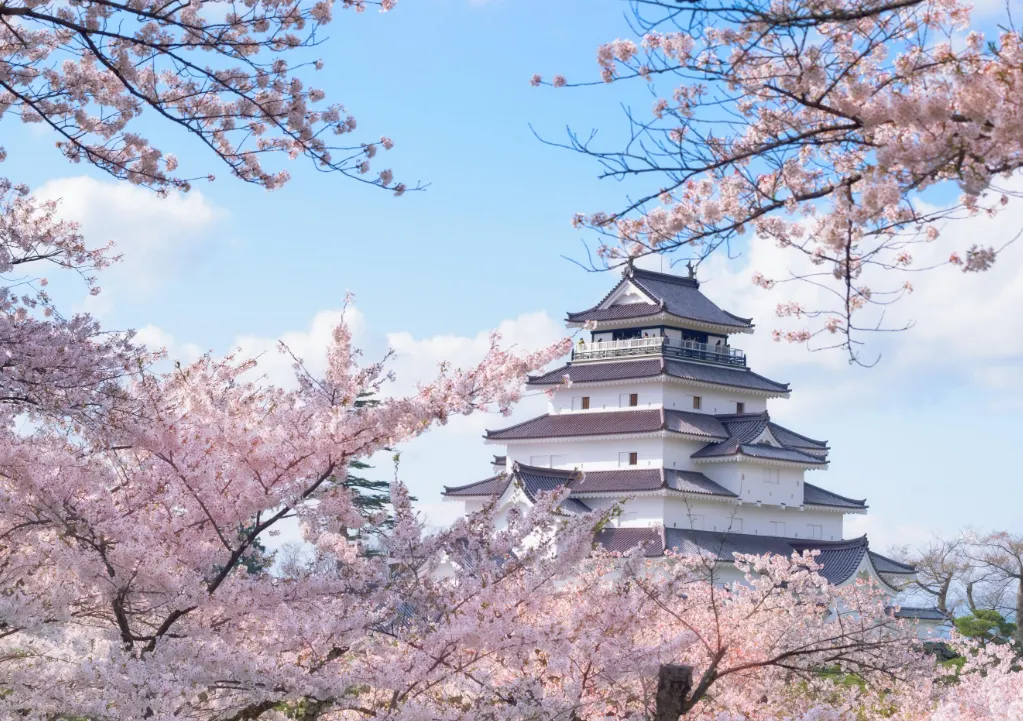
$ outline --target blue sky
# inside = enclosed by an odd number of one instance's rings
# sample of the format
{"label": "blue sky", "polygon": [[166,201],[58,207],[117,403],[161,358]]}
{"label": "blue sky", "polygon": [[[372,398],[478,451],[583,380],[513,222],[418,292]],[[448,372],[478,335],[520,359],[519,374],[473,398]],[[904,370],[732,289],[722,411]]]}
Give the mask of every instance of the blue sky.
{"label": "blue sky", "polygon": [[[610,146],[621,127],[621,92],[604,86],[581,90],[533,89],[527,81],[534,72],[596,78],[595,46],[625,33],[623,1],[402,0],[390,15],[338,13],[325,43],[309,56],[326,62],[312,82],[354,113],[367,140],[388,134],[397,144],[374,168],[392,167],[398,180],[430,182],[429,190],[400,198],[291,162],[292,183],[271,194],[235,181],[182,136],[146,126],[190,170],[220,176],[184,198],[160,199],[61,160],[48,134],[8,117],[3,142],[9,153],[3,173],[65,200],[64,208],[96,243],[113,237],[128,256],[124,264],[104,275],[100,299],[85,301],[79,288],[60,287],[63,302],[96,312],[110,328],[135,328],[183,359],[207,349],[220,353],[239,346],[258,353],[281,336],[310,357],[317,353],[347,289],[358,297],[357,334],[371,355],[396,347],[396,368],[406,384],[422,378],[445,356],[466,364],[482,351],[486,330],[502,324],[511,340],[525,346],[556,338],[564,312],[590,306],[617,278],[585,272],[562,256],[583,260],[582,235],[569,225],[573,212],[615,208],[625,193],[624,185],[596,179],[598,168],[585,158],[540,144],[528,126],[551,138],[562,139],[566,124],[582,131],[597,126]],[[1019,529],[1023,523],[1023,482],[1012,452],[1023,429],[1023,315],[1023,249],[1013,247],[991,273],[975,278],[944,270],[916,280],[917,292],[897,313],[918,323],[912,331],[875,341],[883,361],[872,370],[848,366],[840,355],[816,354],[770,342],[774,306],[783,298],[752,289],[751,269],[784,268],[787,259],[757,246],[732,263],[714,263],[702,271],[707,294],[735,313],[755,317],[761,333],[743,341],[755,369],[795,387],[792,401],[773,401],[772,414],[801,433],[832,441],[832,469],[811,479],[848,496],[868,497],[872,514],[849,524],[849,533],[868,532],[878,545],[921,542],[932,531],[948,533],[965,526]],[[453,508],[438,505],[440,486],[474,481],[489,470],[481,429],[506,424],[500,417],[462,420],[408,447],[401,472],[431,519],[441,522]],[[1005,237],[1023,225],[1023,211],[1013,209],[997,221],[971,221],[945,233],[949,242]],[[517,416],[542,412],[543,400],[531,398]],[[276,379],[285,367],[268,354],[267,371]],[[629,100],[645,110],[650,101],[639,87]]]}

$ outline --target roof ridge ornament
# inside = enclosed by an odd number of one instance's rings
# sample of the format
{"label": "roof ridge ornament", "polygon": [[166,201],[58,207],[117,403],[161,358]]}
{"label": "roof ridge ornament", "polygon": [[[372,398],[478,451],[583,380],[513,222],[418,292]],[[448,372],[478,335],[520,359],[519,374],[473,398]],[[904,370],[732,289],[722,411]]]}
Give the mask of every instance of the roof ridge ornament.
{"label": "roof ridge ornament", "polygon": [[687,278],[691,280],[696,280],[696,271],[691,260],[686,263],[688,274]]}

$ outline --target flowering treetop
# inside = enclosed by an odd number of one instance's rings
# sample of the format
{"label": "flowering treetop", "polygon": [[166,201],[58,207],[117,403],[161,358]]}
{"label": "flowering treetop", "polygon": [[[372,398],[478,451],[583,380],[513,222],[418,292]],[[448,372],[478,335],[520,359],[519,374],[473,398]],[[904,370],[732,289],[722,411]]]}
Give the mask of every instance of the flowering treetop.
{"label": "flowering treetop", "polygon": [[370,161],[380,148],[389,149],[394,143],[387,137],[365,141],[354,140],[356,121],[339,103],[319,108],[325,93],[306,84],[299,71],[307,67],[322,68],[322,61],[298,59],[297,52],[315,46],[319,29],[331,21],[336,5],[358,13],[375,4],[383,12],[394,8],[395,0],[368,2],[364,0],[316,0],[260,0],[242,3],[214,0],[159,2],[153,0],[60,2],[21,0],[0,6],[0,115],[11,113],[30,123],[42,123],[57,134],[59,150],[71,161],[90,163],[118,178],[158,189],[188,189],[192,179],[181,175],[176,157],[153,144],[138,128],[143,113],[179,127],[223,161],[234,176],[272,190],[288,180],[288,172],[264,167],[269,155],[306,156],[318,167],[403,193],[406,185],[394,182],[390,169],[370,177]]}
{"label": "flowering treetop", "polygon": [[[631,257],[682,249],[700,259],[750,233],[795,252],[793,277],[753,277],[763,288],[802,278],[829,290],[835,301],[822,309],[786,304],[778,312],[816,320],[788,340],[805,341],[826,330],[854,355],[855,331],[872,329],[877,317],[856,313],[866,307],[888,304],[913,288],[902,273],[931,266],[914,260],[913,246],[938,240],[946,220],[1001,211],[1015,194],[1003,185],[1022,166],[1020,87],[1023,80],[1023,38],[1012,28],[990,38],[971,28],[969,6],[959,0],[789,1],[743,0],[739,2],[653,0],[635,4],[639,39],[619,39],[600,47],[597,58],[603,82],[648,81],[655,96],[650,112],[629,114],[630,137],[624,149],[607,151],[573,134],[568,146],[597,158],[607,177],[638,179],[642,192],[618,210],[577,216],[576,223],[605,236],[598,253],[611,266]],[[986,270],[1010,237],[992,244],[947,249],[946,260],[967,272]],[[960,188],[958,202],[935,206],[926,192],[952,183]],[[563,87],[568,82],[560,75],[550,84]]]}

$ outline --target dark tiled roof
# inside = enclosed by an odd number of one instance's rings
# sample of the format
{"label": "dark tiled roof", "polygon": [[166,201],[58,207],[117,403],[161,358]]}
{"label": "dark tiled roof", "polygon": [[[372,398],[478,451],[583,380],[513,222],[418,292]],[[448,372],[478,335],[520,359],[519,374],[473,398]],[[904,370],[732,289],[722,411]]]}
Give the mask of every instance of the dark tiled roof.
{"label": "dark tiled roof", "polygon": [[800,553],[806,550],[820,550],[817,561],[821,566],[820,575],[833,584],[842,583],[852,576],[868,549],[866,537],[840,541],[804,540],[789,538],[671,528],[665,528],[666,547],[678,553],[691,554],[702,552],[714,554],[719,560],[732,561],[735,553],[755,555],[774,554],[788,556],[795,552]]}
{"label": "dark tiled roof", "polygon": [[569,321],[584,321],[591,320],[598,321],[615,320],[644,317],[658,314],[664,309],[662,305],[643,303],[629,303],[602,309],[594,308],[578,313],[568,313]]}
{"label": "dark tiled roof", "polygon": [[789,385],[773,381],[750,371],[727,367],[672,360],[667,360],[666,365],[667,375],[682,379],[748,389],[784,393],[789,392]]}
{"label": "dark tiled roof", "polygon": [[915,566],[897,561],[871,551],[870,554],[870,559],[876,571],[883,574],[906,575],[914,574],[916,570]]}
{"label": "dark tiled roof", "polygon": [[825,441],[820,441],[808,438],[770,421],[767,425],[774,436],[779,442],[788,447],[793,448],[817,450],[828,450],[828,443]]}
{"label": "dark tiled roof", "polygon": [[652,409],[648,410],[618,411],[546,415],[503,429],[487,432],[488,440],[519,440],[583,436],[594,436],[654,432],[664,430],[708,438],[727,438],[724,428],[713,415],[666,410]]}
{"label": "dark tiled roof", "polygon": [[583,474],[569,485],[573,494],[613,492],[627,493],[668,489],[688,493],[734,497],[734,494],[705,476],[701,473],[657,468],[644,468],[640,469],[623,469],[608,471],[591,471]]}
{"label": "dark tiled roof", "polygon": [[561,511],[574,515],[589,513],[592,509],[579,499],[573,498],[566,498],[559,507]]}
{"label": "dark tiled roof", "polygon": [[708,478],[704,474],[690,471],[680,471],[672,469],[665,469],[666,479],[668,488],[682,492],[733,497],[737,497],[734,493]]}
{"label": "dark tiled roof", "polygon": [[748,457],[791,462],[810,465],[824,465],[827,460],[792,449],[782,448],[764,444],[741,444],[734,439],[730,439],[724,442],[709,445],[692,454],[692,458],[708,458],[741,455]]}
{"label": "dark tiled roof", "polygon": [[688,435],[701,436],[711,438],[727,438],[729,435],[727,430],[715,416],[709,414],[674,410],[669,409],[664,411],[665,417],[665,429],[671,431]]}
{"label": "dark tiled roof", "polygon": [[703,553],[709,553],[721,560],[732,561],[735,553],[758,555],[768,554],[791,555],[793,551],[785,538],[715,531],[707,531],[678,528],[665,528],[665,538],[666,548],[680,554],[693,555]]}
{"label": "dark tiled roof", "polygon": [[[577,313],[568,313],[569,322],[583,322],[589,320],[605,320],[648,316],[663,311],[681,318],[742,330],[751,327],[751,320],[734,315],[721,309],[700,292],[700,283],[695,279],[634,268],[629,270],[612,292],[623,283],[630,281],[648,296],[651,303],[627,304],[604,309],[596,307]],[[612,312],[623,315],[608,315]]]}
{"label": "dark tiled roof", "polygon": [[510,480],[508,475],[502,473],[495,476],[476,482],[461,486],[452,487],[444,486],[444,490],[443,495],[450,496],[489,496],[500,495],[507,487]]}
{"label": "dark tiled roof", "polygon": [[578,476],[577,472],[529,466],[516,463],[513,468],[513,475],[521,484],[524,492],[530,501],[536,501],[535,495],[541,492],[548,493],[568,484]]}
{"label": "dark tiled roof", "polygon": [[634,361],[614,361],[599,363],[569,364],[528,380],[531,385],[560,385],[567,374],[573,383],[603,382],[657,377],[663,375],[680,379],[731,387],[775,393],[789,393],[788,384],[779,383],[747,370],[683,361],[656,358]]}
{"label": "dark tiled roof", "polygon": [[797,552],[812,550],[821,550],[816,560],[822,567],[819,574],[833,584],[839,584],[850,578],[856,571],[868,549],[867,537],[845,541],[825,542],[819,540],[802,542],[795,540],[790,543]]}
{"label": "dark tiled roof", "polygon": [[495,455],[492,461],[492,465],[499,466],[505,466],[507,458],[503,455]]}
{"label": "dark tiled roof", "polygon": [[[767,411],[759,413],[716,415],[729,433],[729,438],[723,442],[708,445],[692,455],[693,458],[708,458],[741,455],[754,458],[793,462],[810,465],[822,465],[826,463],[827,443],[806,438],[770,421]],[[754,443],[767,430],[784,447],[779,447],[765,443]],[[799,445],[790,445],[791,442]]]}
{"label": "dark tiled roof", "polygon": [[893,612],[896,618],[945,622],[950,620],[948,616],[936,608],[916,607],[910,607],[904,606],[896,608],[888,608],[889,612]]}
{"label": "dark tiled roof", "polygon": [[663,554],[664,548],[660,528],[605,528],[597,534],[596,541],[602,548],[610,552],[626,552],[641,544],[644,548],[644,556],[655,557]]}
{"label": "dark tiled roof", "polygon": [[804,505],[830,506],[848,508],[855,508],[859,509],[866,508],[866,501],[847,498],[838,494],[833,493],[822,488],[804,481],[804,494],[803,501]]}

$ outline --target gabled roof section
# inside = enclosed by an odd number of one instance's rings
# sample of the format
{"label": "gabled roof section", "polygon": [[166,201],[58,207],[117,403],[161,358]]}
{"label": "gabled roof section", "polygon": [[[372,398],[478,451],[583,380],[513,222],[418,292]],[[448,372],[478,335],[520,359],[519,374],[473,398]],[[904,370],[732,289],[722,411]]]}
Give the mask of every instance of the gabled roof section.
{"label": "gabled roof section", "polygon": [[667,431],[689,436],[711,439],[724,439],[729,436],[724,427],[713,415],[660,409],[579,413],[547,414],[504,429],[487,432],[486,438],[493,441],[526,440],[571,437],[613,435]]}
{"label": "gabled roof section", "polygon": [[789,556],[795,553],[815,550],[819,551],[816,561],[822,567],[819,574],[831,583],[838,584],[845,582],[855,573],[868,549],[867,537],[838,541],[809,540],[757,535],[672,528],[664,528],[666,549],[685,554],[708,553],[723,561],[733,561],[736,553],[754,555],[772,554]]}
{"label": "gabled roof section", "polygon": [[[550,492],[567,485],[580,478],[581,474],[575,471],[571,471],[536,467],[515,463],[509,473],[505,473],[474,483],[456,487],[445,487],[442,495],[451,498],[492,498],[502,495],[511,483],[517,483],[530,502],[535,502],[537,493]],[[590,512],[589,506],[579,499],[566,498],[559,507],[559,511],[570,514],[578,514]]]}
{"label": "gabled roof section", "polygon": [[644,556],[651,557],[663,556],[664,548],[663,528],[620,528],[610,527],[602,530],[596,535],[596,543],[606,551],[625,553],[637,546],[643,546]]}
{"label": "gabled roof section", "polygon": [[[721,309],[700,292],[700,283],[695,279],[630,267],[621,280],[599,304],[585,311],[568,314],[568,322],[581,323],[589,320],[600,321],[639,318],[664,312],[680,318],[741,331],[752,329],[751,319],[739,317]],[[630,282],[649,298],[650,303],[630,303],[618,305],[606,305],[622,285]]]}
{"label": "gabled roof section", "polygon": [[690,455],[695,459],[727,458],[733,456],[742,456],[756,459],[795,463],[804,465],[819,466],[826,465],[826,460],[797,450],[762,444],[742,444],[733,438],[722,442],[709,445]]}
{"label": "gabled roof section", "polygon": [[878,574],[904,575],[912,575],[916,573],[916,569],[913,565],[900,562],[871,551],[870,554],[870,560]]}
{"label": "gabled roof section", "polygon": [[579,475],[576,471],[534,467],[516,463],[513,467],[513,475],[521,484],[523,491],[530,501],[535,502],[537,493],[541,492],[548,493],[567,485]]}
{"label": "gabled roof section", "polygon": [[804,492],[803,505],[828,506],[855,509],[863,509],[867,508],[866,500],[858,500],[845,497],[804,481]]}
{"label": "gabled roof section", "polygon": [[452,487],[445,486],[442,495],[453,497],[490,497],[499,495],[504,492],[511,480],[507,474],[502,473],[486,479],[465,485]]}
{"label": "gabled roof section", "polygon": [[567,375],[573,383],[591,383],[652,378],[663,376],[739,389],[758,391],[772,394],[785,395],[790,392],[789,384],[770,380],[746,369],[656,358],[636,361],[613,361],[601,363],[586,363],[575,366],[568,364],[546,373],[529,379],[529,385],[542,386],[561,385]]}
{"label": "gabled roof section", "polygon": [[[828,447],[826,442],[812,440],[772,422],[768,413],[764,411],[760,413],[715,415],[730,435],[726,440],[706,446],[692,455],[694,459],[726,458],[730,456],[737,456],[818,466],[826,464]],[[781,447],[765,442],[769,438],[781,443]]]}

